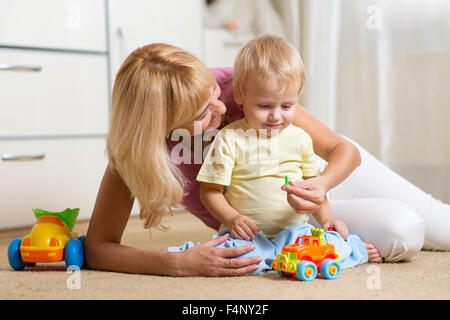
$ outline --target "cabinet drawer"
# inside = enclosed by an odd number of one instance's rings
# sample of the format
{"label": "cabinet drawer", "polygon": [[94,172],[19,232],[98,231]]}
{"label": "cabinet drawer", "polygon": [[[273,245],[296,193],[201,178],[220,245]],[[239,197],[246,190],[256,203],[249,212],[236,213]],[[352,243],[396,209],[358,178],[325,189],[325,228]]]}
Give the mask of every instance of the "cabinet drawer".
{"label": "cabinet drawer", "polygon": [[[107,131],[108,109],[107,56],[19,50],[11,49],[0,49],[0,136],[58,135],[87,134],[102,134]],[[38,71],[32,71],[29,67],[36,67]],[[18,70],[14,71],[15,66],[19,66]]]}
{"label": "cabinet drawer", "polygon": [[205,48],[204,63],[209,67],[216,67],[233,66],[235,58],[240,49],[246,42],[254,37],[254,35],[250,33],[240,33],[238,34],[228,30],[220,28],[205,28],[203,32]]}
{"label": "cabinet drawer", "polygon": [[90,218],[102,176],[107,164],[107,160],[104,154],[105,144],[105,139],[99,138],[97,139],[35,140],[25,141],[0,141],[0,155],[10,154],[19,155],[33,155],[45,153],[45,158],[38,160],[8,161],[0,160],[0,229],[26,226],[34,223],[35,219],[31,209],[38,208],[53,211],[60,211],[68,207],[73,208],[80,208],[79,218],[83,219]]}
{"label": "cabinet drawer", "polygon": [[2,0],[0,12],[0,45],[41,47],[50,48],[83,50],[106,51],[105,0],[41,0],[37,1],[23,0]]}

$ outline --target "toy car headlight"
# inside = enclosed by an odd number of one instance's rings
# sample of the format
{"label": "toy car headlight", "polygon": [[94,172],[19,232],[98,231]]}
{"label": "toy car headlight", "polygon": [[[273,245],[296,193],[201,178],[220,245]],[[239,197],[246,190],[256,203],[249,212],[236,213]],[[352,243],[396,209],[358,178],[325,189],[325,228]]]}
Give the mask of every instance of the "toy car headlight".
{"label": "toy car headlight", "polygon": [[50,246],[59,246],[59,241],[55,238],[51,238],[50,242]]}
{"label": "toy car headlight", "polygon": [[31,245],[31,241],[29,237],[28,237],[24,239],[22,243],[23,246],[29,246]]}

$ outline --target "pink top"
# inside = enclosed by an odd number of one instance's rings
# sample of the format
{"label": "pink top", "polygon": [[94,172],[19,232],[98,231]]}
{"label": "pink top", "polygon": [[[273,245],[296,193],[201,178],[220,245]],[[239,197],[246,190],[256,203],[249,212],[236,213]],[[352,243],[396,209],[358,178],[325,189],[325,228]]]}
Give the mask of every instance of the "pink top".
{"label": "pink top", "polygon": [[[198,173],[201,167],[201,164],[194,164],[192,160],[192,164],[187,164],[181,163],[178,167],[190,183],[190,185],[186,191],[188,194],[183,199],[181,204],[191,213],[200,219],[208,226],[216,230],[220,228],[220,223],[209,213],[200,200],[200,183],[196,179]],[[225,103],[227,110],[225,114],[226,124],[243,118],[244,114],[241,106],[235,103],[232,90],[233,68],[231,67],[225,67],[221,68],[213,68],[210,70],[214,73],[217,82],[221,89],[220,100]]]}

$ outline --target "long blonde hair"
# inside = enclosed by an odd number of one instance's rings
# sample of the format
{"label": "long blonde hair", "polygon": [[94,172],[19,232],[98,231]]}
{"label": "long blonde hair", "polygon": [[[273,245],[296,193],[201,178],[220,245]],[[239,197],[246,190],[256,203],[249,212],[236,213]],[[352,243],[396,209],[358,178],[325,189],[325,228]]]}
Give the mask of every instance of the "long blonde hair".
{"label": "long blonde hair", "polygon": [[186,182],[182,174],[171,160],[167,143],[167,139],[173,130],[192,120],[211,95],[210,88],[215,84],[215,78],[211,71],[197,58],[183,49],[163,43],[155,43],[134,50],[123,63],[116,76],[112,96],[111,122],[107,140],[107,150],[110,166],[117,171],[127,185],[133,196],[138,199],[140,206],[140,217],[144,222],[145,229],[156,226],[165,229],[161,224],[162,217],[168,208],[177,206],[183,198]]}

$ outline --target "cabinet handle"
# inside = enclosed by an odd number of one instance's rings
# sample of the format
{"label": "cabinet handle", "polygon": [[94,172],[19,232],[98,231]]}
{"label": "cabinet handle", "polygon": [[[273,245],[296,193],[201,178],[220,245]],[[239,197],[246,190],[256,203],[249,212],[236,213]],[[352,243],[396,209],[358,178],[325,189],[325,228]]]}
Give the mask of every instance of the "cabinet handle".
{"label": "cabinet handle", "polygon": [[5,64],[0,64],[0,71],[15,71],[34,72],[40,72],[42,68],[41,66],[20,65]]}
{"label": "cabinet handle", "polygon": [[5,153],[1,155],[1,159],[4,161],[18,161],[37,160],[41,160],[45,158],[45,153],[35,154],[7,154]]}

